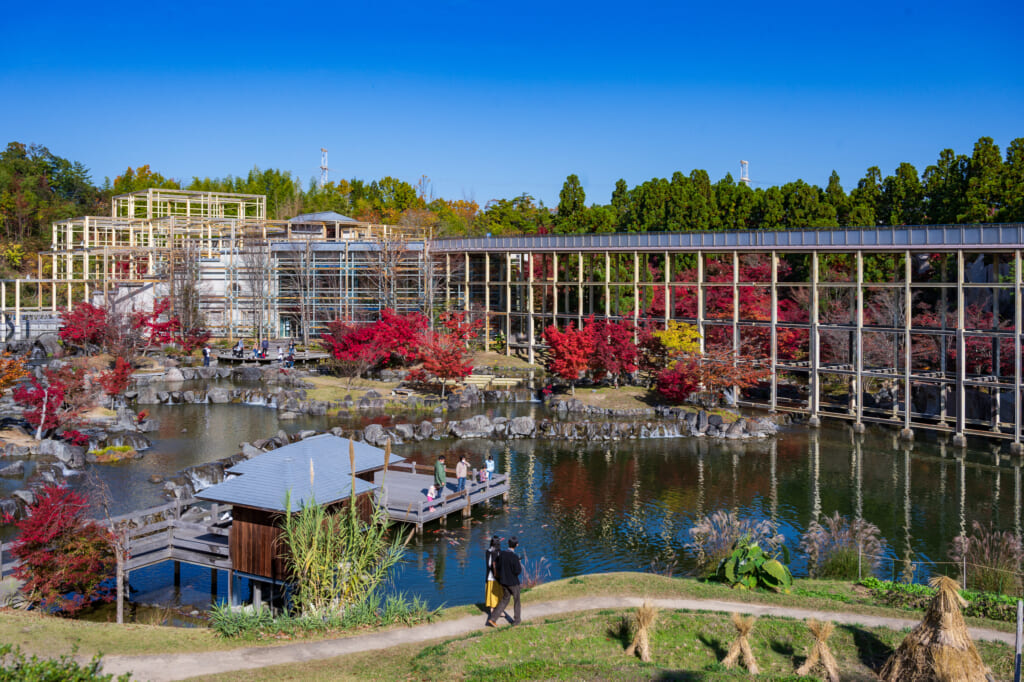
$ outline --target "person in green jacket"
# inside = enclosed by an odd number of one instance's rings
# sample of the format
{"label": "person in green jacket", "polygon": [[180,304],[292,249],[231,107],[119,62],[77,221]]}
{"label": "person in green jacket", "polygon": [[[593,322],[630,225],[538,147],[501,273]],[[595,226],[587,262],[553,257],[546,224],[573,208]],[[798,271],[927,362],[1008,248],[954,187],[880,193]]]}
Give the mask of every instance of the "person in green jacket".
{"label": "person in green jacket", "polygon": [[439,496],[444,496],[446,485],[445,456],[441,454],[436,461],[434,471],[434,485],[436,486]]}

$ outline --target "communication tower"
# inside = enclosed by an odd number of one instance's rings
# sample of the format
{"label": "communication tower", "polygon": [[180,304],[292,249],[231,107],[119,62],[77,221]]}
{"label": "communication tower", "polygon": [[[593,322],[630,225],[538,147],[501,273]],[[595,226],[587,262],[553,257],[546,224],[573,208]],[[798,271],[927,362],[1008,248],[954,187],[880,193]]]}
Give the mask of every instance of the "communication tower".
{"label": "communication tower", "polygon": [[740,174],[740,182],[750,187],[749,168],[749,162],[745,160],[741,160],[740,163],[741,167]]}
{"label": "communication tower", "polygon": [[328,150],[325,148],[321,148],[320,183],[319,182],[321,190],[328,182]]}

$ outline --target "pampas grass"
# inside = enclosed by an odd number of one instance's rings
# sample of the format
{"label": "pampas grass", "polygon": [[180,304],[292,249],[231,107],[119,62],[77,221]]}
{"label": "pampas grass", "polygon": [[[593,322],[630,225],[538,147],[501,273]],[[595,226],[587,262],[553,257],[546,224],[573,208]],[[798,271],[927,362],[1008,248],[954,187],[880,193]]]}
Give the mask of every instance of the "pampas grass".
{"label": "pampas grass", "polygon": [[627,656],[639,655],[642,662],[651,662],[650,633],[657,618],[658,609],[646,601],[636,612],[634,625],[635,631],[633,641],[626,651]]}
{"label": "pampas grass", "polygon": [[748,638],[756,620],[754,616],[743,616],[734,612],[731,616],[731,621],[739,634],[732,644],[722,663],[728,670],[734,668],[742,657],[743,664],[752,676],[760,673],[752,650],[750,646]]}
{"label": "pampas grass", "polygon": [[830,682],[840,682],[838,663],[827,645],[827,641],[834,629],[834,624],[830,622],[820,622],[811,618],[808,622],[808,627],[815,638],[812,648],[804,664],[796,670],[796,674],[802,676],[808,675],[819,665],[824,671],[824,678]]}

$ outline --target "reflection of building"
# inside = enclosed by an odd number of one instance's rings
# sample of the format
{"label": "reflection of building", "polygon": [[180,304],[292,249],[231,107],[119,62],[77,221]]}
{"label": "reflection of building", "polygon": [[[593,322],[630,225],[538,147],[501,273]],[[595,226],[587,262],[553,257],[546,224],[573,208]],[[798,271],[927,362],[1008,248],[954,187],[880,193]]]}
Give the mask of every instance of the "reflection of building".
{"label": "reflection of building", "polygon": [[373,317],[383,306],[405,311],[424,308],[428,295],[423,264],[426,230],[364,223],[333,212],[305,214],[286,221],[267,220],[265,196],[181,190],[151,189],[113,197],[110,217],[79,217],[54,224],[51,251],[40,256],[37,279],[4,283],[4,293],[13,285],[15,306],[6,305],[4,311],[16,334],[23,333],[23,320],[53,316],[56,310],[82,300],[141,308],[148,306],[154,297],[169,296],[179,307],[185,290],[192,289],[207,326],[216,333],[229,337],[252,335],[256,326],[271,336],[314,336],[330,319],[360,319]]}

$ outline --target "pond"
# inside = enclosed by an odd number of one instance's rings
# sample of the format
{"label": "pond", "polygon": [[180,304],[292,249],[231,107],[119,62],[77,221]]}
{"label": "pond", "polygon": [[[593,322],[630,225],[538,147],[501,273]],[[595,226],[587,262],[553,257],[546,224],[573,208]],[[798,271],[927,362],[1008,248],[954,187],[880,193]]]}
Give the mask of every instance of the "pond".
{"label": "pond", "polygon": [[[912,446],[898,441],[893,430],[879,428],[857,437],[845,424],[826,421],[822,428],[790,427],[771,440],[731,441],[686,438],[587,443],[539,441],[434,440],[397,446],[396,454],[430,465],[438,454],[466,454],[474,467],[490,452],[511,478],[510,501],[478,506],[470,519],[452,517],[446,529],[434,522],[409,543],[407,557],[391,588],[425,598],[431,606],[473,603],[483,600],[483,551],[491,535],[518,536],[529,565],[551,579],[596,572],[674,567],[676,575],[692,568],[692,558],[685,548],[693,520],[716,510],[732,510],[744,517],[776,520],[793,551],[809,522],[819,514],[861,515],[878,526],[889,547],[881,572],[886,578],[905,569],[904,561],[914,562],[917,581],[945,567],[950,541],[974,520],[1019,532],[1021,521],[1021,462],[978,440],[965,451],[946,446],[936,437],[921,436]],[[245,405],[152,406],[150,412],[162,422],[142,460],[92,467],[114,492],[113,514],[165,502],[160,485],[148,482],[151,475],[168,476],[189,465],[211,461],[237,451],[239,443],[299,429],[351,428],[392,419],[384,414],[278,421],[276,410]],[[132,573],[133,600],[206,609],[211,599],[211,570],[182,565],[180,587],[174,588],[170,563]],[[554,416],[538,404],[486,409],[491,416]],[[806,560],[795,551],[792,566],[797,576],[806,572]],[[217,598],[226,599],[226,574],[217,575]]]}

